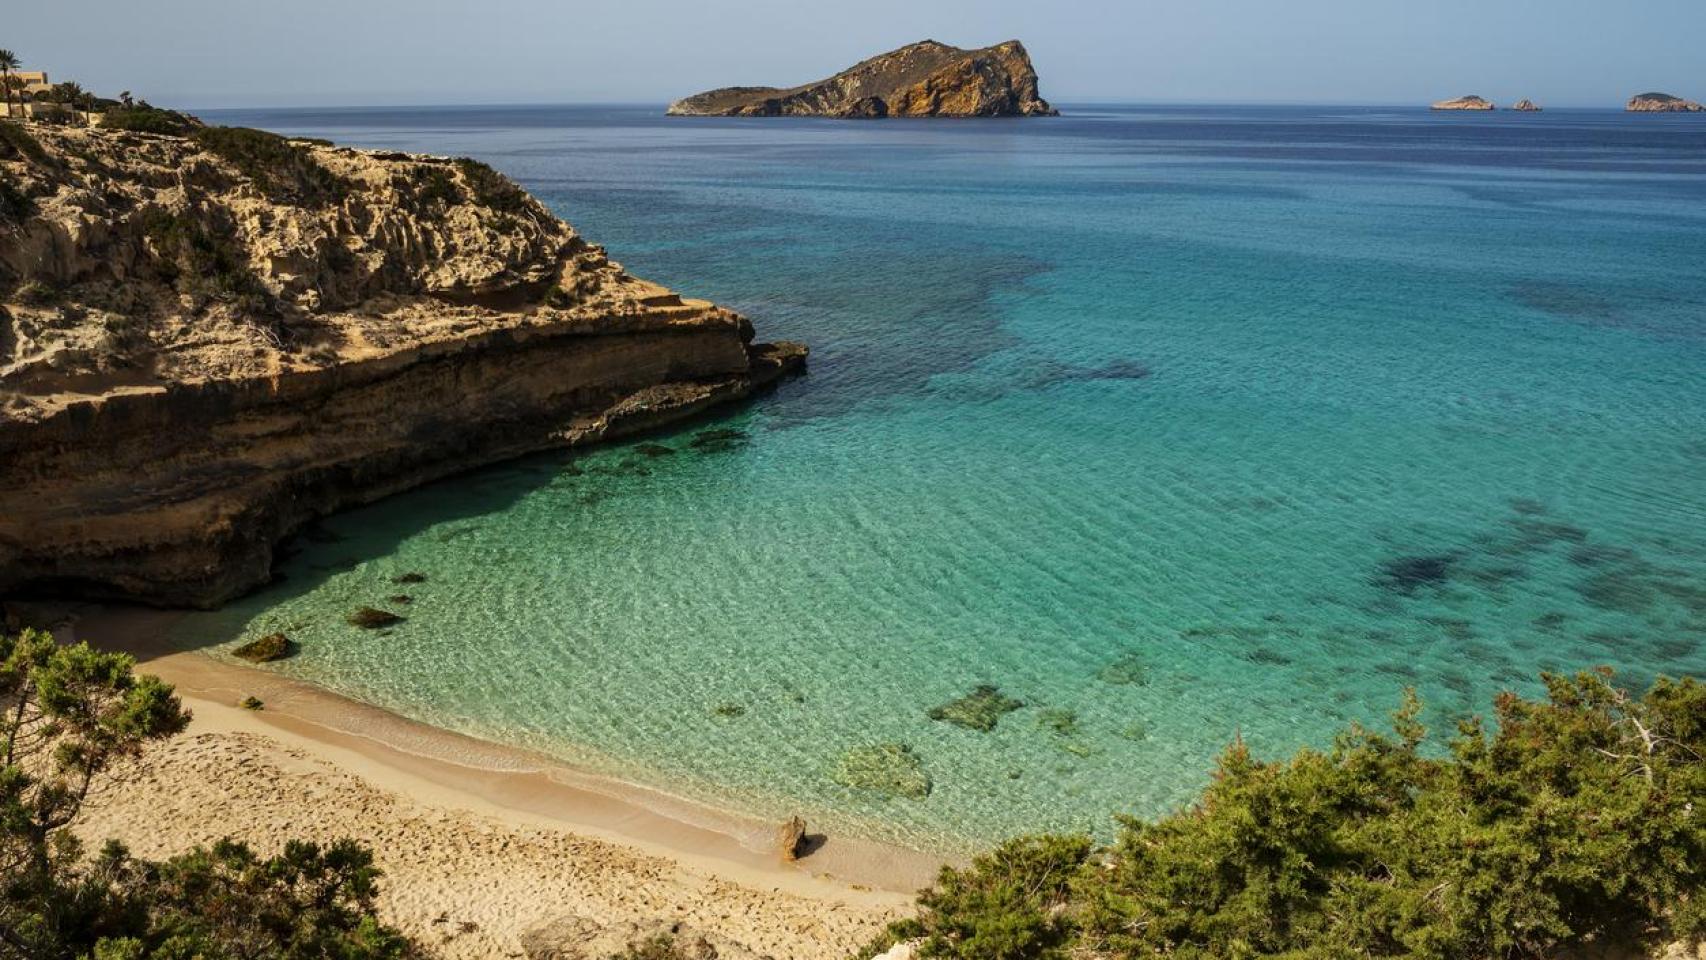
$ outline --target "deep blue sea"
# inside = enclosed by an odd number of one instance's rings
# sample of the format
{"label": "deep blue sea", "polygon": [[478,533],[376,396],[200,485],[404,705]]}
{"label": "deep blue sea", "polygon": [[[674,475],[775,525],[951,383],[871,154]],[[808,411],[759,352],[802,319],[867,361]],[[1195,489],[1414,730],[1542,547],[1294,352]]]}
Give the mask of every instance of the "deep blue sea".
{"label": "deep blue sea", "polygon": [[[330,519],[303,537],[279,587],[185,623],[186,641],[287,630],[303,651],[275,668],[412,716],[709,801],[945,851],[1035,829],[1111,830],[1113,813],[1160,814],[1190,799],[1235,734],[1267,756],[1322,745],[1350,721],[1380,724],[1408,685],[1420,690],[1437,731],[1508,689],[1536,693],[1538,673],[1610,665],[1636,687],[1660,673],[1706,673],[1706,117],[1585,111],[1476,115],[1370,108],[1070,107],[1058,121],[873,121],[665,119],[660,107],[325,110],[219,114],[211,118],[365,146],[476,156],[512,176],[635,273],[748,313],[763,336],[809,342],[811,373],[728,415],[652,439],[673,453],[619,446],[579,456],[546,455],[469,474]],[[932,790],[920,799],[849,784],[848,751],[903,744]],[[931,719],[928,711],[985,684],[1023,703],[986,732]],[[408,616],[391,631],[358,631],[343,618],[367,603]],[[711,426],[744,436],[694,445]],[[405,589],[391,579],[410,570],[429,578]]]}

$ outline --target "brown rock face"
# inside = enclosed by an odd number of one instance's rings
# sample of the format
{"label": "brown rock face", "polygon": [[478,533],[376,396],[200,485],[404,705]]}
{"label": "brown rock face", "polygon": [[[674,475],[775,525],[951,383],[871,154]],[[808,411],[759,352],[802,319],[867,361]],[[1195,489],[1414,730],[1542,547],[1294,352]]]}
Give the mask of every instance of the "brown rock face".
{"label": "brown rock face", "polygon": [[1664,93],[1650,92],[1634,96],[1626,106],[1626,112],[1706,112],[1706,107],[1699,103]]}
{"label": "brown rock face", "polygon": [[791,88],[731,87],[698,94],[672,103],[667,113],[679,116],[821,116],[842,118],[1052,116],[1058,112],[1039,96],[1037,75],[1023,45],[1016,40],[977,50],[965,50],[928,40],[869,59],[824,81]]}
{"label": "brown rock face", "polygon": [[506,179],[477,163],[334,148],[259,134],[199,133],[188,138],[30,126],[27,140],[0,139],[0,590],[130,598],[166,605],[214,606],[268,580],[276,541],[318,516],[465,469],[549,446],[591,443],[656,426],[745,394],[804,362],[801,345],[755,345],[744,317],[634,278]]}
{"label": "brown rock face", "polygon": [[1430,109],[1438,111],[1491,111],[1496,109],[1496,105],[1492,102],[1478,96],[1467,96],[1433,103]]}
{"label": "brown rock face", "polygon": [[1518,112],[1541,112],[1542,108],[1529,99],[1524,98],[1516,103],[1511,109]]}

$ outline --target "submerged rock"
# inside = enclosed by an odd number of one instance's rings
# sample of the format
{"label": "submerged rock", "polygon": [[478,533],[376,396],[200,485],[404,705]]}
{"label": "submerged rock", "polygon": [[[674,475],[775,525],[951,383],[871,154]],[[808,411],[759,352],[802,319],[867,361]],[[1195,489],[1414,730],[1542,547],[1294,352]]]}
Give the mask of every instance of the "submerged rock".
{"label": "submerged rock", "polygon": [[1097,679],[1107,684],[1137,686],[1146,685],[1149,681],[1147,666],[1141,654],[1134,652],[1130,652],[1106,664],[1097,674]]}
{"label": "submerged rock", "polygon": [[673,102],[666,111],[673,116],[820,116],[840,118],[1054,116],[1058,112],[1039,96],[1037,74],[1023,45],[1017,39],[983,49],[967,50],[927,40],[868,59],[826,80],[790,88],[732,87],[708,91]]}
{"label": "submerged rock", "polygon": [[1038,717],[1038,726],[1050,731],[1056,735],[1066,737],[1076,735],[1079,730],[1079,721],[1075,711],[1063,708],[1050,708],[1042,711]]}
{"label": "submerged rock", "polygon": [[1024,706],[1024,702],[1002,695],[997,687],[990,685],[980,685],[966,695],[931,709],[928,713],[930,719],[984,732],[994,731],[1001,716]]}
{"label": "submerged rock", "polygon": [[634,452],[646,457],[655,458],[675,454],[675,449],[666,445],[654,443],[642,443],[634,446]]}
{"label": "submerged rock", "polygon": [[744,431],[728,428],[719,428],[700,432],[691,439],[689,446],[698,452],[717,452],[732,449],[746,443],[750,436]]}
{"label": "submerged rock", "polygon": [[932,781],[924,771],[921,759],[905,744],[887,742],[850,749],[839,759],[832,778],[841,785],[894,797],[922,799],[929,795],[933,787]]}
{"label": "submerged rock", "polygon": [[255,663],[270,662],[288,657],[296,651],[296,645],[281,632],[275,632],[241,645],[231,651],[234,656]]}
{"label": "submerged rock", "polygon": [[1441,585],[1448,580],[1457,557],[1451,554],[1428,555],[1400,557],[1384,562],[1374,582],[1385,589],[1405,595],[1412,595],[1421,587]]}
{"label": "submerged rock", "polygon": [[423,574],[416,572],[408,572],[393,578],[393,582],[397,584],[404,585],[420,584],[426,581],[427,577]]}
{"label": "submerged rock", "polygon": [[362,607],[350,614],[347,621],[350,625],[365,629],[377,629],[391,626],[404,621],[404,617],[391,612],[371,607]]}

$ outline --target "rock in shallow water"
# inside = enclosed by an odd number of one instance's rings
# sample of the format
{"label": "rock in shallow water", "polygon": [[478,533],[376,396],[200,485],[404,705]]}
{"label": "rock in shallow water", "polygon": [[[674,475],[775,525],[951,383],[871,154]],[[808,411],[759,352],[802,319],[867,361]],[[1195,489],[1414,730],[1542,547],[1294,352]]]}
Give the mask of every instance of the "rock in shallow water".
{"label": "rock in shallow water", "polygon": [[852,748],[840,758],[833,775],[834,780],[842,785],[895,797],[922,799],[929,795],[933,787],[932,781],[924,771],[921,759],[905,744],[890,742]]}
{"label": "rock in shallow water", "polygon": [[1004,696],[994,685],[980,685],[964,696],[931,709],[928,713],[930,719],[940,721],[983,732],[989,732],[994,730],[1001,716],[1025,706],[1022,701]]}
{"label": "rock in shallow water", "polygon": [[232,650],[233,656],[256,663],[269,662],[285,658],[295,652],[295,644],[287,638],[285,634],[275,632],[241,645]]}
{"label": "rock in shallow water", "polygon": [[394,625],[403,622],[405,618],[392,612],[370,607],[362,607],[348,616],[347,621],[350,625],[366,629],[377,629]]}

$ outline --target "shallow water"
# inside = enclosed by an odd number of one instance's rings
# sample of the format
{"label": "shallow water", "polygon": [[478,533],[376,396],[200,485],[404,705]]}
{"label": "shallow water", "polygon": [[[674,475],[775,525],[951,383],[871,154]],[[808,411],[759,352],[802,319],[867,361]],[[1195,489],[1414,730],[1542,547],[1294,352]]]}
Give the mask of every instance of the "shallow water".
{"label": "shallow water", "polygon": [[[279,587],[184,624],[185,642],[286,629],[303,649],[275,668],[406,714],[694,796],[939,850],[1041,828],[1110,831],[1115,811],[1158,814],[1190,798],[1235,732],[1268,755],[1325,743],[1348,721],[1380,722],[1407,684],[1420,688],[1435,727],[1486,707],[1499,689],[1537,690],[1536,672],[1613,664],[1632,685],[1706,666],[1706,120],[1579,111],[1473,117],[1367,109],[1079,108],[1060,121],[864,123],[663,119],[654,107],[275,112],[215,118],[351,143],[478,156],[512,175],[638,274],[749,312],[763,335],[809,341],[812,372],[742,411],[650,440],[673,452],[619,446],[572,459],[554,454],[480,471],[330,519],[302,538]],[[844,752],[885,741],[909,745],[933,787],[927,798],[890,797],[836,782]],[[986,733],[930,719],[927,712],[985,683],[1024,703]],[[348,627],[344,616],[370,603],[408,617],[384,632]]]}

